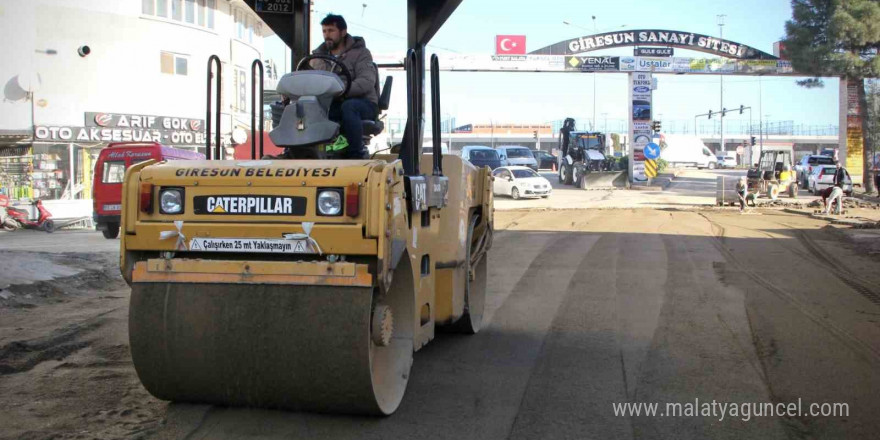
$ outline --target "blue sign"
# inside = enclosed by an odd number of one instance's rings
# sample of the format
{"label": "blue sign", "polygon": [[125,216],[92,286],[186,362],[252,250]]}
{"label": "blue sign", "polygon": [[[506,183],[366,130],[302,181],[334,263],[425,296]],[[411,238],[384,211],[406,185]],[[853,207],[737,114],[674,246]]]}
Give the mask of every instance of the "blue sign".
{"label": "blue sign", "polygon": [[647,144],[644,148],[644,154],[645,158],[653,160],[659,158],[660,154],[660,146],[657,144],[652,142]]}

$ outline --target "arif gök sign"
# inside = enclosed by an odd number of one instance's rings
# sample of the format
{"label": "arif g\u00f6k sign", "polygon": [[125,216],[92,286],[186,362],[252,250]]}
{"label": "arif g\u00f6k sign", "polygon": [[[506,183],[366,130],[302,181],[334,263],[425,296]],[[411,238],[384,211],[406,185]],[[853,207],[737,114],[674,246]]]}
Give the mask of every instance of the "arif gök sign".
{"label": "arif g\u00f6k sign", "polygon": [[200,145],[205,143],[204,121],[200,119],[183,118],[163,116],[85,112],[85,125],[81,127],[63,126],[34,126],[34,140],[41,141],[96,143],[104,142],[153,142],[177,145]]}
{"label": "arif g\u00f6k sign", "polygon": [[728,58],[758,60],[777,60],[775,56],[742,44],[705,35],[684,32],[664,30],[634,30],[630,31],[612,32],[580,37],[575,39],[567,40],[531,52],[531,54],[552,55],[573,55],[601,49],[628,46],[660,45],[704,52]]}

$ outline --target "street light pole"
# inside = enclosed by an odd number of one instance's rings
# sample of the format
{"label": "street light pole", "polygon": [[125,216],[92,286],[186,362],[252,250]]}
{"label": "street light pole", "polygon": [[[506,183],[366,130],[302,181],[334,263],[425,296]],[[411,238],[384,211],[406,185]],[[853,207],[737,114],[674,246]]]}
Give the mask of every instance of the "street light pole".
{"label": "street light pole", "polygon": [[764,135],[763,128],[762,95],[762,76],[759,76],[759,130],[760,142],[761,150],[763,147],[763,139]]}
{"label": "street light pole", "polygon": [[[596,130],[597,125],[596,120],[597,115],[596,114],[596,77],[597,73],[593,71],[593,125],[592,130]],[[599,33],[596,24],[596,17],[594,14],[592,17],[593,25],[593,29],[594,33]]]}
{"label": "street light pole", "polygon": [[[720,74],[720,108],[722,109],[722,113],[720,119],[720,150],[723,154],[725,152],[724,137],[724,128],[723,119],[724,115],[723,111],[724,107],[723,102],[723,70]],[[724,20],[726,16],[722,14],[717,16],[717,21],[719,28],[720,39],[724,40],[723,39],[723,27],[725,24]]]}

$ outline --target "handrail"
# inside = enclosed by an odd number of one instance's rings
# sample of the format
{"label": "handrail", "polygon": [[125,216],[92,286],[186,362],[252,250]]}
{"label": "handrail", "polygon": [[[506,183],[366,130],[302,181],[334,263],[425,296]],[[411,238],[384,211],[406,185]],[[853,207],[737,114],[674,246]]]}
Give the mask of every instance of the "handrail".
{"label": "handrail", "polygon": [[[217,55],[210,55],[207,67],[207,84],[206,129],[206,158],[209,160],[220,159],[221,147],[221,98],[222,68],[221,61]],[[216,158],[212,156],[211,145],[211,131],[212,127],[211,120],[211,85],[213,77],[212,72],[213,63],[216,62],[216,113],[215,117],[216,125],[215,142],[216,154]]]}
{"label": "handrail", "polygon": [[407,53],[406,62],[407,84],[407,117],[410,130],[409,137],[409,145],[404,145],[405,151],[401,151],[401,155],[407,175],[413,175],[417,173],[421,147],[421,139],[419,139],[421,132],[420,104],[419,99],[421,92],[419,81],[419,69],[416,49],[410,49]]}
{"label": "handrail", "polygon": [[[251,127],[251,159],[254,160],[258,158],[262,158],[264,154],[264,113],[263,109],[264,89],[264,66],[260,59],[255,59],[252,64],[251,99],[252,108]],[[255,70],[259,66],[259,112],[260,116],[259,121],[260,132],[259,139],[260,148],[259,149],[259,157],[256,156],[256,114],[257,110],[256,97],[256,90],[255,90],[257,78]]]}
{"label": "handrail", "polygon": [[433,175],[438,176],[442,175],[441,125],[440,118],[441,111],[440,102],[439,67],[439,60],[437,54],[432,54],[430,61],[431,94],[432,106],[432,130],[433,152]]}

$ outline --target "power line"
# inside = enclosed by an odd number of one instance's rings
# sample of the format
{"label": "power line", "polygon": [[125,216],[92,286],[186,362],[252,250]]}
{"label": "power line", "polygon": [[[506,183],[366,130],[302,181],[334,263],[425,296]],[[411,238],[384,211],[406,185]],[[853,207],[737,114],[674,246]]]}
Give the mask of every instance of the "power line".
{"label": "power line", "polygon": [[[367,30],[390,37],[403,40],[407,39],[406,37],[371,27],[355,21],[346,20],[347,24],[352,25],[358,26]],[[428,44],[425,46],[460,54],[460,52],[456,50],[432,44]],[[325,12],[314,8],[313,13],[323,13]]]}

